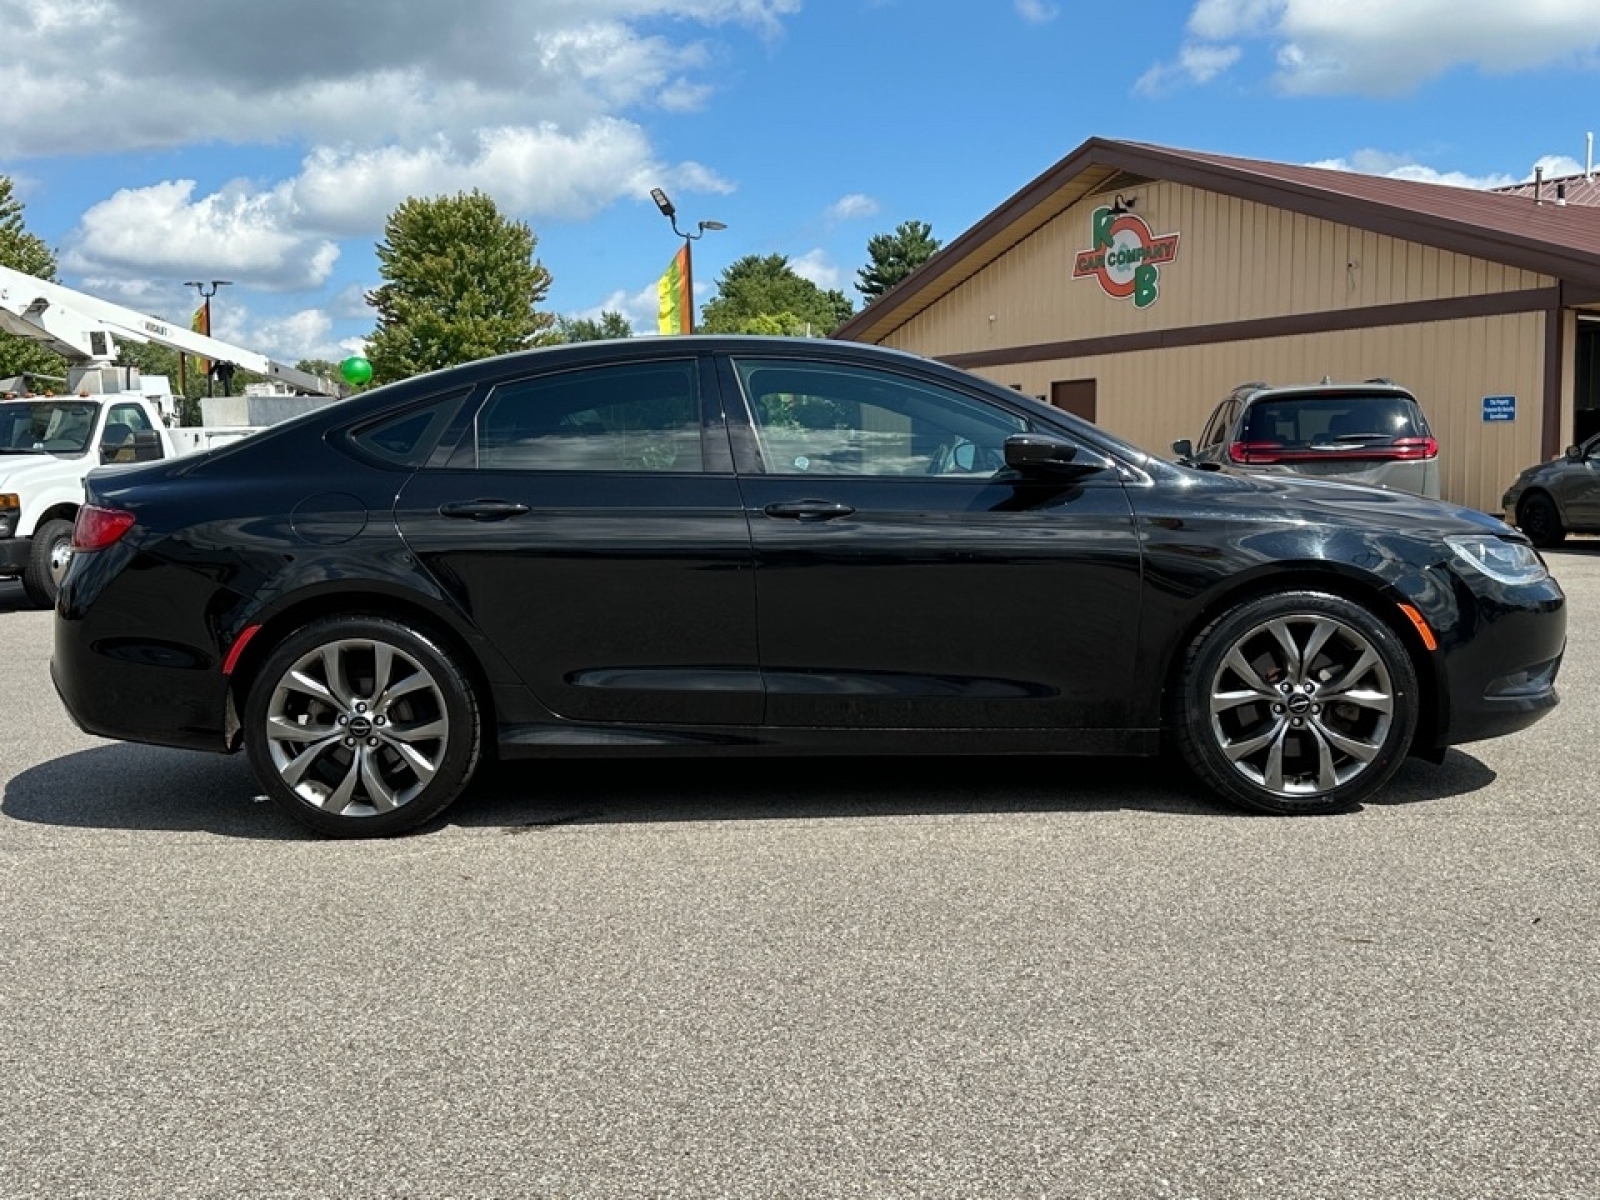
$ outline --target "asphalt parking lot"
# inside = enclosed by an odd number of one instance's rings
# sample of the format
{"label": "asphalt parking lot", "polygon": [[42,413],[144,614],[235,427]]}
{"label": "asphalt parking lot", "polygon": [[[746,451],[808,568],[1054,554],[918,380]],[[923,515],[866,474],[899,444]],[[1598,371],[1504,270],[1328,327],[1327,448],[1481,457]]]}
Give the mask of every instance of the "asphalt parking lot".
{"label": "asphalt parking lot", "polygon": [[1600,542],[1548,556],[1572,604],[1560,709],[1524,735],[1452,751],[1443,767],[1409,763],[1380,802],[1339,818],[1274,820],[1215,807],[1158,764],[1074,760],[532,765],[486,779],[435,828],[388,843],[329,843],[301,833],[256,795],[245,761],[98,741],[73,728],[47,682],[50,615],[24,610],[15,584],[0,584],[0,657],[7,719],[0,723],[0,1195],[7,1197],[1433,1197],[1600,1196],[1600,825],[1592,768],[1600,710]]}

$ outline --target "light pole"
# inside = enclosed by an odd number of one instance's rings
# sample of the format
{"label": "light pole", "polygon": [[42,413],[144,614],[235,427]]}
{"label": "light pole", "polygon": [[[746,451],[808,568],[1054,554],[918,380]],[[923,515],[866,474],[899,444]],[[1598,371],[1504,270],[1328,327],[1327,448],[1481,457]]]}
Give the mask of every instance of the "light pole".
{"label": "light pole", "polygon": [[[229,286],[233,281],[221,280],[211,280],[209,284],[197,281],[187,281],[184,286],[196,287],[203,302],[205,336],[211,336],[211,299],[221,286]],[[214,369],[219,365],[207,360],[207,397],[213,396],[213,379]],[[224,381],[225,395],[231,395],[231,370]]]}
{"label": "light pole", "polygon": [[690,233],[680,230],[676,224],[675,209],[670,200],[660,187],[651,189],[650,195],[663,215],[669,219],[674,233],[685,240],[685,292],[689,301],[685,333],[693,334],[695,325],[693,291],[692,242],[701,238],[708,231],[720,231],[728,228],[724,223],[713,220],[700,221],[696,232]]}

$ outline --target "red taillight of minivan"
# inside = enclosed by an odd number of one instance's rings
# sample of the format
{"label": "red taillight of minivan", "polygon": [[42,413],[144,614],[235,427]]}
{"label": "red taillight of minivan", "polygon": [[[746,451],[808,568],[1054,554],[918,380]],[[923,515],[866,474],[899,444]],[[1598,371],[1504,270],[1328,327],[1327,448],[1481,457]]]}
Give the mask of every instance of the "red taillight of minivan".
{"label": "red taillight of minivan", "polygon": [[135,523],[134,514],[125,511],[105,508],[92,505],[84,505],[79,510],[74,524],[71,543],[74,551],[94,551],[106,548],[119,540]]}
{"label": "red taillight of minivan", "polygon": [[1249,465],[1260,465],[1336,461],[1420,461],[1438,457],[1438,441],[1430,436],[1401,438],[1385,444],[1372,446],[1357,445],[1338,449],[1318,449],[1288,448],[1272,442],[1235,442],[1229,445],[1228,456],[1233,463]]}

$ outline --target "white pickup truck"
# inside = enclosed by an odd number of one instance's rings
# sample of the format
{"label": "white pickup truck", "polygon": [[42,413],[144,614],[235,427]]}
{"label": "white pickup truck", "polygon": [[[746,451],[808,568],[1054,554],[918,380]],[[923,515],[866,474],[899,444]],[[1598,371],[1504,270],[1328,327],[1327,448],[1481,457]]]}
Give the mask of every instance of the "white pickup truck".
{"label": "white pickup truck", "polygon": [[107,464],[152,461],[210,448],[255,432],[253,427],[167,428],[156,402],[135,392],[95,396],[35,396],[0,400],[0,577],[20,577],[28,601],[39,607],[51,606],[70,557],[72,527],[83,500],[85,479],[90,469]]}

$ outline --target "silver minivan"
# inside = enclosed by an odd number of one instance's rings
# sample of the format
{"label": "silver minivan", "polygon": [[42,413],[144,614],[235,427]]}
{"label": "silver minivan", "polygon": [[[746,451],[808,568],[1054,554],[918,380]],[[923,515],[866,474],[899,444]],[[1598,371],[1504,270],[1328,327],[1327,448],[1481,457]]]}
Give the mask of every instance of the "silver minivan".
{"label": "silver minivan", "polygon": [[1381,487],[1437,498],[1440,494],[1439,448],[1418,401],[1409,390],[1384,379],[1360,382],[1275,386],[1255,382],[1238,387],[1212,411],[1197,444],[1182,439],[1171,447],[1181,462],[1245,473],[1294,474]]}

